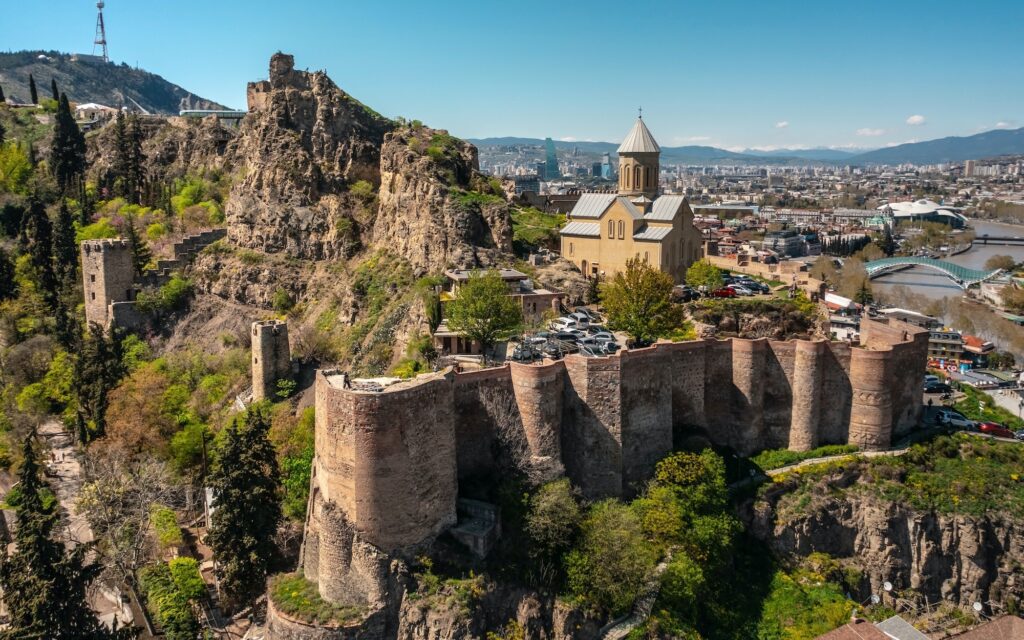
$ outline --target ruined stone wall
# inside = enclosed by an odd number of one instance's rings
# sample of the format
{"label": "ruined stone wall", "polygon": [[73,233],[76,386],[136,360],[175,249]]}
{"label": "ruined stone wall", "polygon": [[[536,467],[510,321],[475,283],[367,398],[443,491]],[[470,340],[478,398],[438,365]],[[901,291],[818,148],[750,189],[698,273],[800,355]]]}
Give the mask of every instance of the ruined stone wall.
{"label": "ruined stone wall", "polygon": [[847,443],[848,437],[853,394],[849,376],[852,348],[849,344],[840,342],[829,342],[823,353],[821,390],[822,394],[821,418],[818,429],[818,445]]}
{"label": "ruined stone wall", "polygon": [[549,481],[561,476],[564,472],[561,443],[566,371],[564,362],[559,361],[537,366],[514,363],[510,365],[511,378],[516,402],[519,408],[522,423],[529,448],[531,475],[539,481]]}
{"label": "ruined stone wall", "polygon": [[684,431],[690,427],[707,427],[707,420],[705,409],[705,387],[707,342],[701,340],[675,343],[661,347],[671,353],[671,366],[662,373],[670,378],[672,390],[672,411],[673,427],[677,432]]}
{"label": "ruined stone wall", "polygon": [[274,398],[277,390],[277,380],[291,379],[291,362],[287,323],[283,321],[272,320],[253,322],[251,335],[253,400],[260,400],[266,398]]}
{"label": "ruined stone wall", "polygon": [[[798,401],[795,387],[796,365],[795,361],[798,345],[805,341],[768,341],[765,350],[763,415],[764,413],[764,445],[768,448],[778,448],[790,446],[790,432],[792,427],[794,404]],[[800,402],[810,399],[802,398]]]}
{"label": "ruined stone wall", "polygon": [[892,432],[894,436],[903,436],[919,422],[923,396],[922,381],[926,367],[929,333],[925,330],[907,323],[893,320],[886,322],[866,319],[861,322],[861,339],[866,348],[890,353],[887,363],[892,372],[891,400],[892,404]]}
{"label": "ruined stone wall", "polygon": [[116,239],[90,240],[81,243],[81,254],[86,321],[107,327],[111,318],[109,305],[116,302],[126,302],[134,299],[134,270],[130,245],[125,239]]}

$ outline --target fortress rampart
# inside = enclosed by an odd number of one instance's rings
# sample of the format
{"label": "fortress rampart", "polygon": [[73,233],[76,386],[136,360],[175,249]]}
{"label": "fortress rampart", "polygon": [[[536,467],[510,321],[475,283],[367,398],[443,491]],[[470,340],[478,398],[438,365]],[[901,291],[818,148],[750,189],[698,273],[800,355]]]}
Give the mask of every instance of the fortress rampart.
{"label": "fortress rampart", "polygon": [[316,453],[303,557],[304,569],[327,599],[380,598],[382,585],[367,584],[370,571],[353,559],[374,557],[367,549],[407,555],[455,523],[459,479],[496,473],[511,461],[536,480],[566,475],[587,499],[635,496],[679,438],[698,434],[743,454],[780,447],[804,450],[831,443],[853,443],[864,449],[881,449],[917,424],[921,409],[921,382],[926,362],[928,332],[903,323],[862,320],[862,345],[806,340],[782,341],[734,339],[665,343],[600,358],[571,357],[539,365],[517,364],[475,372],[430,374],[375,391],[348,388],[334,372],[318,372],[316,383]]}

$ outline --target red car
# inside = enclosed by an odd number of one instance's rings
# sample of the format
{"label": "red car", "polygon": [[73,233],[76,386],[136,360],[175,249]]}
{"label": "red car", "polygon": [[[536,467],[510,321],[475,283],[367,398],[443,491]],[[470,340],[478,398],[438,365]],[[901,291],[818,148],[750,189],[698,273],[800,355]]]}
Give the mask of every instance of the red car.
{"label": "red car", "polygon": [[732,288],[727,286],[716,290],[711,293],[712,297],[727,298],[733,298],[737,297],[736,291]]}
{"label": "red car", "polygon": [[1014,433],[1002,425],[992,422],[978,422],[977,427],[978,431],[984,434],[1002,438],[1015,439],[1015,434]]}

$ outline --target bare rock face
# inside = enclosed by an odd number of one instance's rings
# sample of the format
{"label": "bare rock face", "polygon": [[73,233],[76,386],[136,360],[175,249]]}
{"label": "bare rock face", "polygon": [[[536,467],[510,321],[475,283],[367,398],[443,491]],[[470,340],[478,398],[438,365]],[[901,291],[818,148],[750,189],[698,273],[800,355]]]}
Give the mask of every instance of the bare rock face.
{"label": "bare rock face", "polygon": [[511,252],[512,230],[509,208],[504,196],[487,195],[466,191],[485,183],[478,170],[477,150],[474,146],[451,136],[445,131],[419,127],[406,127],[386,135],[381,153],[379,207],[373,227],[373,244],[404,256],[418,272],[436,272],[448,267],[473,267],[493,265],[502,252]]}
{"label": "bare rock face", "polygon": [[307,259],[330,259],[348,256],[357,246],[352,215],[359,205],[348,189],[362,179],[375,186],[379,183],[380,148],[386,132],[395,124],[370,110],[336,86],[324,72],[295,71],[292,56],[278,53],[271,60],[269,80],[248,85],[249,114],[242,123],[239,154],[246,176],[234,186],[226,209],[229,239],[235,246]]}
{"label": "bare rock face", "polygon": [[1001,601],[1024,596],[1024,574],[1019,570],[1024,562],[1024,525],[998,514],[975,517],[918,511],[902,504],[888,502],[871,495],[845,494],[813,503],[795,517],[778,518],[777,501],[771,498],[756,505],[751,526],[755,534],[783,556],[805,556],[814,552],[823,552],[840,559],[850,559],[864,571],[866,583],[862,586],[866,594],[881,593],[883,584],[888,580],[899,591],[911,589],[933,603],[940,598],[966,607],[974,602]]}

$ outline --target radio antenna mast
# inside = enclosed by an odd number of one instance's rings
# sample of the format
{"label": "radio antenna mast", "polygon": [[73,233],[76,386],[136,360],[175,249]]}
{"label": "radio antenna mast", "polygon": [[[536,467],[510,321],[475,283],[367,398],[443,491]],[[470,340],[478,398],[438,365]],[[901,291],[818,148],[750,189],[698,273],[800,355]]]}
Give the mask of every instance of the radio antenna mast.
{"label": "radio antenna mast", "polygon": [[103,17],[103,9],[105,5],[105,1],[101,0],[96,3],[98,11],[94,44],[93,55],[95,55],[97,46],[101,47],[102,56],[103,62],[109,62],[107,47],[107,42],[105,32],[105,27]]}

